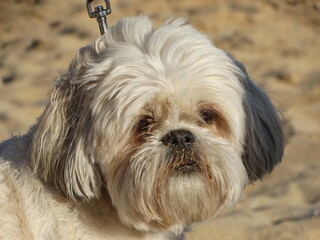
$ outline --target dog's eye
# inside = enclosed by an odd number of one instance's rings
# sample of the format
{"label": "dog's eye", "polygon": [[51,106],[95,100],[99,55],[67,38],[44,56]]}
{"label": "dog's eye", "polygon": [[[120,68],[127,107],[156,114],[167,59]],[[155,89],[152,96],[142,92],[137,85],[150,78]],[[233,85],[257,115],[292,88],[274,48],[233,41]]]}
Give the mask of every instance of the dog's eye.
{"label": "dog's eye", "polygon": [[138,123],[136,128],[138,132],[143,132],[150,131],[152,126],[155,122],[154,118],[150,116],[149,116],[145,115],[147,116],[143,116]]}
{"label": "dog's eye", "polygon": [[213,122],[217,119],[218,115],[213,109],[203,109],[202,111],[201,109],[200,115],[203,120],[207,123],[209,124]]}

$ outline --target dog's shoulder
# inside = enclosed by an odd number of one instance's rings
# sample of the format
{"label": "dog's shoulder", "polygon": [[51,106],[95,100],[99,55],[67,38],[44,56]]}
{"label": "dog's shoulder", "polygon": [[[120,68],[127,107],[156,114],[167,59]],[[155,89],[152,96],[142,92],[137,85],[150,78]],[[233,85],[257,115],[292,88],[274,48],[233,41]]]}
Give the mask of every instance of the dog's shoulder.
{"label": "dog's shoulder", "polygon": [[22,174],[23,174],[27,171],[30,172],[30,168],[27,163],[27,156],[28,150],[31,140],[28,134],[20,137],[16,136],[9,139],[1,143],[0,144],[0,174],[2,177],[7,176],[15,177],[15,178]]}

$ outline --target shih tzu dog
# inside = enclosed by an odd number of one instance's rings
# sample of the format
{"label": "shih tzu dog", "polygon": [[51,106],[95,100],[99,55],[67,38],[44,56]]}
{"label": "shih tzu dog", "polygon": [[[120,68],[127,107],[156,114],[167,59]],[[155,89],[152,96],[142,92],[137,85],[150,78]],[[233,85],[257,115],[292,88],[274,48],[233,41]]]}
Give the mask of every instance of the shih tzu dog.
{"label": "shih tzu dog", "polygon": [[0,146],[0,240],[26,239],[53,240],[143,239],[148,240],[182,239],[185,227],[213,218],[224,207],[234,204],[247,184],[263,177],[281,160],[283,153],[283,137],[279,118],[275,109],[267,96],[249,77],[244,67],[225,52],[213,46],[209,39],[185,23],[182,19],[170,20],[155,30],[149,19],[144,16],[120,20],[105,34],[89,45],[79,50],[66,73],[57,80],[44,113],[26,135],[5,141]]}

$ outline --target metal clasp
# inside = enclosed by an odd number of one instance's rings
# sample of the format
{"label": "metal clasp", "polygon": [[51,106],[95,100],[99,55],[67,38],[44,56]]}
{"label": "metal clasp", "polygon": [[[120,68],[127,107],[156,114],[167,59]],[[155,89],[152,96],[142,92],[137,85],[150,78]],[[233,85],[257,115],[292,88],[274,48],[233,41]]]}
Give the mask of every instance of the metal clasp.
{"label": "metal clasp", "polygon": [[96,18],[99,25],[99,27],[101,35],[103,35],[107,30],[108,29],[107,20],[106,16],[110,14],[111,12],[110,0],[104,0],[106,5],[106,8],[102,7],[104,6],[99,6],[95,7],[95,11],[92,11],[91,4],[94,0],[87,0],[86,6],[87,6],[88,13],[90,18]]}

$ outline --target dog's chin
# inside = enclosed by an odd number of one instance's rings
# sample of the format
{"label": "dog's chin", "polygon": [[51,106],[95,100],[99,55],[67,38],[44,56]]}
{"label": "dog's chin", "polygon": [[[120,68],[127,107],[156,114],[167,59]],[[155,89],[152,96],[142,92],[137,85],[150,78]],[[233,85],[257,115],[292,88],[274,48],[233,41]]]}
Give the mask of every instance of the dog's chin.
{"label": "dog's chin", "polygon": [[224,191],[228,189],[226,179],[216,179],[212,174],[211,168],[205,158],[198,155],[193,155],[190,158],[190,154],[179,155],[169,154],[173,157],[156,161],[158,154],[153,152],[148,154],[149,159],[142,158],[137,152],[134,157],[122,159],[123,163],[117,166],[113,176],[108,181],[108,188],[110,196],[117,210],[120,220],[127,225],[143,231],[156,231],[175,228],[180,229],[184,226],[192,223],[204,221],[215,215],[225,203],[228,193]]}
{"label": "dog's chin", "polygon": [[[122,212],[118,210],[121,220],[126,224],[140,230],[155,231],[166,229],[171,229],[175,227],[181,228],[181,227],[206,220],[216,214],[223,204],[224,198],[223,200],[219,194],[215,194],[211,186],[209,185],[201,174],[193,172],[187,174],[183,173],[176,174],[168,179],[166,185],[156,191],[153,197],[149,201],[148,205],[144,204],[142,199],[132,199],[132,204],[135,205],[135,214],[131,215],[126,212]],[[148,193],[147,192],[140,198],[149,198]]]}

